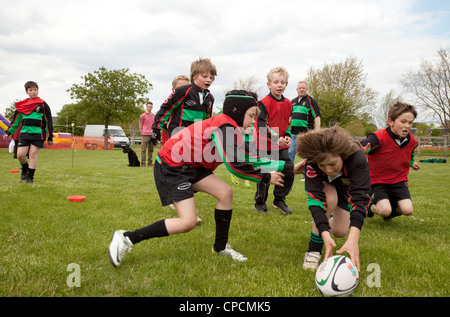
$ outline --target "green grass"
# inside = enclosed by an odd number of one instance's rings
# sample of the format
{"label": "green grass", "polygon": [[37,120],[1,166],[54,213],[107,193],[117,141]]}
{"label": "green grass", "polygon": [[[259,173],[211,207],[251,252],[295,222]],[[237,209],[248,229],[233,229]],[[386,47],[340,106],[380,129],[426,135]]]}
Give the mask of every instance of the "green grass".
{"label": "green grass", "polygon": [[[234,185],[234,210],[229,243],[250,260],[237,264],[230,259],[212,254],[211,249],[214,239],[214,198],[201,193],[195,196],[202,223],[189,233],[145,241],[135,246],[119,268],[113,268],[108,259],[107,250],[113,231],[117,229],[136,229],[164,218],[174,217],[176,213],[168,207],[161,207],[154,183],[152,168],[128,168],[126,155],[120,150],[106,151],[77,151],[72,169],[72,152],[68,150],[41,150],[33,185],[18,182],[21,175],[10,173],[10,169],[18,169],[18,163],[6,149],[0,149],[0,204],[1,208],[0,235],[0,296],[61,297],[69,296],[92,297],[123,296],[213,297],[291,297],[320,296],[314,285],[314,273],[301,269],[301,261],[309,240],[311,217],[306,207],[306,197],[299,176],[287,201],[294,211],[294,215],[286,216],[270,207],[267,215],[257,214],[252,208],[255,185],[250,189]],[[388,223],[377,217],[366,219],[360,242],[361,267],[360,282],[352,296],[359,297],[415,296],[438,297],[449,297],[449,215],[450,199],[448,195],[450,164],[421,164],[421,171],[411,171],[409,184],[415,208],[414,216],[396,218]],[[74,271],[67,268],[72,262],[80,266],[81,287],[68,287],[67,280]],[[372,262],[380,267],[380,288],[369,284],[374,272],[366,270]],[[230,176],[222,164],[215,173],[231,185]],[[86,199],[81,203],[69,202],[66,197],[71,195],[85,195]],[[345,239],[336,239],[339,248]]]}

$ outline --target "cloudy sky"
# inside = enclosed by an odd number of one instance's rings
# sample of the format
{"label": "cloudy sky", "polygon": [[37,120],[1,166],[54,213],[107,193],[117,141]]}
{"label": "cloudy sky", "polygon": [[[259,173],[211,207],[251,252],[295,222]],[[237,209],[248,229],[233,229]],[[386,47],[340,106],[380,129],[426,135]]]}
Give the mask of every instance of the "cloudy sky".
{"label": "cloudy sky", "polygon": [[81,83],[81,77],[103,66],[109,69],[129,68],[131,72],[143,74],[154,86],[148,97],[154,102],[156,111],[170,92],[172,78],[180,74],[189,75],[190,63],[201,56],[211,58],[219,72],[211,90],[218,106],[222,103],[224,93],[237,79],[256,76],[262,89],[259,94],[266,94],[266,73],[274,66],[284,66],[290,74],[290,81],[284,96],[294,99],[296,82],[305,78],[309,67],[320,68],[326,63],[343,61],[351,54],[362,61],[369,80],[368,85],[382,96],[392,89],[401,94],[400,78],[410,70],[418,70],[421,60],[433,58],[440,48],[450,48],[450,2],[443,0],[319,0],[312,1],[294,0],[212,0],[112,0],[108,1],[92,0],[0,0],[0,114],[14,101],[27,98],[23,86],[26,81],[33,80],[39,83],[41,97],[49,103],[55,116],[64,104],[73,102],[67,90],[74,84]]}

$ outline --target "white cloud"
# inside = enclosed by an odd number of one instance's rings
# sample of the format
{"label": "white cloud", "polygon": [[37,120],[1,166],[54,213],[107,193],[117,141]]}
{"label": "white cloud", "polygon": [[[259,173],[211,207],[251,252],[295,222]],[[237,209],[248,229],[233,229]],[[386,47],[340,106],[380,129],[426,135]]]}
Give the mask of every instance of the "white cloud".
{"label": "white cloud", "polygon": [[73,84],[80,82],[80,77],[104,65],[107,69],[124,68],[143,74],[155,86],[150,95],[156,110],[170,92],[170,84],[173,77],[180,74],[189,75],[190,63],[200,56],[211,58],[218,70],[218,76],[211,89],[218,105],[222,101],[224,92],[236,79],[254,76],[265,86],[265,77],[270,68],[281,65],[287,68],[291,77],[285,95],[290,98],[295,97],[295,82],[304,78],[309,67],[322,67],[324,63],[341,61],[351,54],[362,60],[372,88],[384,94],[394,87],[398,91],[400,77],[411,69],[418,68],[421,58],[431,58],[438,49],[449,45],[449,32],[430,33],[437,30],[436,23],[442,23],[449,18],[449,10],[414,10],[417,5],[427,1],[347,0],[343,1],[323,0],[311,2],[282,0],[275,1],[192,1],[170,0],[87,1],[23,0],[10,1],[0,0],[0,114],[13,100],[26,98],[22,85],[28,80],[37,80],[40,85],[40,96],[47,100],[55,113],[65,104],[72,102],[66,90]]}

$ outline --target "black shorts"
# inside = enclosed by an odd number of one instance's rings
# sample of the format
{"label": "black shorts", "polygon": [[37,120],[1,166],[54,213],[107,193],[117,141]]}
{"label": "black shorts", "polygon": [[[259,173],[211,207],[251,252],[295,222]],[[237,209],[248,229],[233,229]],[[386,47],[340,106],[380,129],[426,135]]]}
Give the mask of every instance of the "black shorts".
{"label": "black shorts", "polygon": [[194,197],[195,191],[192,185],[212,174],[213,172],[205,168],[192,168],[185,170],[181,167],[171,167],[162,162],[157,162],[154,166],[154,176],[155,182],[162,205],[164,206],[180,201]]}
{"label": "black shorts", "polygon": [[349,212],[350,212],[349,202],[348,201],[349,197],[348,192],[348,187],[336,186],[336,189],[338,200],[337,206]]}
{"label": "black shorts", "polygon": [[387,199],[390,201],[391,205],[395,205],[398,201],[405,199],[412,199],[408,187],[407,182],[400,182],[393,184],[375,184],[371,185],[371,189],[372,201],[374,204],[383,199]]}
{"label": "black shorts", "polygon": [[42,140],[28,140],[20,139],[18,143],[18,147],[30,147],[28,146],[33,145],[39,148],[43,148],[44,146],[44,141]]}

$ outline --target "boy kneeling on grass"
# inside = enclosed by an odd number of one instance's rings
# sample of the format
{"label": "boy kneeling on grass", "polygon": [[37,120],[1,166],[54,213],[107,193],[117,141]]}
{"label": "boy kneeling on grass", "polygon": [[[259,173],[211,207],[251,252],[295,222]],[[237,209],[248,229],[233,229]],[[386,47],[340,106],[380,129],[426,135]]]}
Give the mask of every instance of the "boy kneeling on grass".
{"label": "boy kneeling on grass", "polygon": [[246,261],[246,257],[232,249],[228,243],[228,235],[232,213],[232,205],[233,193],[232,187],[216,176],[213,172],[220,164],[225,163],[229,171],[240,178],[282,186],[284,174],[281,173],[286,165],[283,161],[273,161],[253,156],[246,151],[243,133],[245,129],[254,124],[258,111],[256,99],[254,94],[241,90],[234,90],[226,94],[222,113],[207,120],[196,122],[172,136],[163,146],[159,152],[154,169],[155,182],[163,207],[173,203],[178,213],[178,218],[164,219],[142,228],[134,231],[118,230],[114,232],[108,252],[110,260],[113,266],[118,267],[126,253],[130,251],[132,246],[144,240],[188,232],[196,226],[197,220],[194,193],[198,191],[207,193],[217,199],[215,210],[216,233],[213,251],[219,254],[229,256],[236,261]]}
{"label": "boy kneeling on grass", "polygon": [[315,270],[319,265],[322,250],[325,246],[325,259],[331,257],[336,244],[332,237],[331,233],[336,237],[344,237],[349,233],[346,241],[336,254],[348,253],[353,263],[360,269],[359,252],[359,238],[366,214],[366,209],[370,200],[370,183],[369,166],[363,150],[353,141],[351,136],[340,127],[334,127],[317,130],[297,136],[297,154],[305,160],[296,164],[294,168],[294,173],[302,173],[306,163],[305,176],[305,190],[308,196],[308,207],[313,218],[313,222],[308,250],[303,259],[303,268]]}

